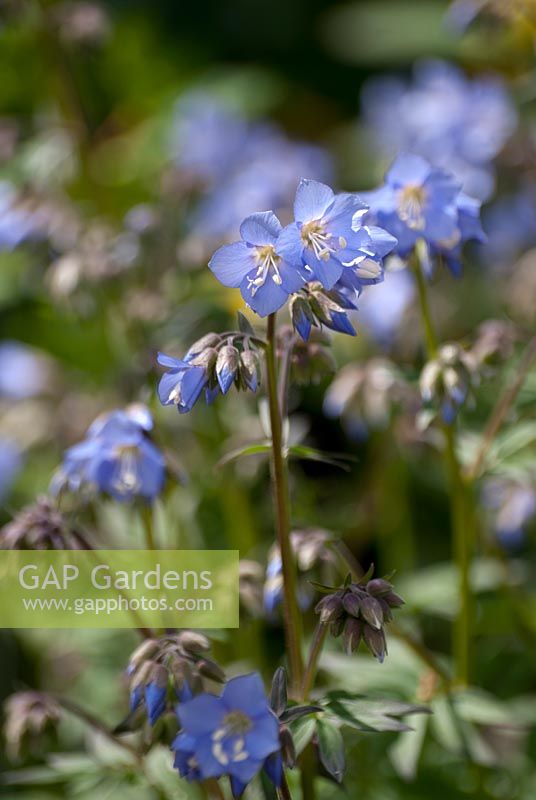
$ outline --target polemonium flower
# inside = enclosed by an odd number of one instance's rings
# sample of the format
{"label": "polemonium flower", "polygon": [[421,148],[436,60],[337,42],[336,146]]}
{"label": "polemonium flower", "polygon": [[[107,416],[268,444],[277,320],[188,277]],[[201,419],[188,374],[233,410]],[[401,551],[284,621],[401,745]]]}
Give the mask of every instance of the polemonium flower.
{"label": "polemonium flower", "polygon": [[446,257],[452,270],[457,272],[461,246],[467,239],[484,239],[479,217],[480,202],[462,194],[460,185],[450,173],[435,167],[421,157],[411,154],[404,154],[397,158],[386,175],[385,184],[375,191],[363,193],[363,197],[370,205],[369,217],[383,227],[398,239],[397,252],[404,259],[413,251],[418,241],[424,241],[430,253]]}
{"label": "polemonium flower", "polygon": [[220,697],[206,692],[178,705],[177,713],[182,729],[171,746],[176,754],[175,764],[183,776],[191,780],[214,778],[230,776],[234,794],[241,794],[244,788],[263,767],[267,759],[280,751],[279,722],[269,705],[261,678],[257,673],[231,679],[225,686]]}
{"label": "polemonium flower", "polygon": [[239,288],[246,303],[260,316],[265,316],[278,310],[286,301],[288,296],[300,290],[306,281],[307,273],[301,260],[295,258],[287,236],[276,216],[270,211],[253,214],[245,219],[240,228],[242,241],[220,247],[210,260],[209,267],[221,283],[228,287]]}
{"label": "polemonium flower", "polygon": [[152,418],[146,407],[132,406],[124,410],[116,410],[100,417],[91,425],[84,440],[66,451],[63,465],[52,481],[52,491],[58,492],[66,488],[77,492],[86,486],[93,487],[121,501],[128,501],[138,497],[152,502],[162,490],[165,482],[166,468],[163,455],[148,437],[148,431],[152,426]]}
{"label": "polemonium flower", "polygon": [[335,194],[329,186],[314,180],[302,179],[298,185],[294,205],[295,222],[286,228],[281,237],[288,259],[297,266],[306,265],[310,281],[317,281],[326,289],[331,289],[339,281],[347,282],[352,288],[359,289],[362,285],[378,282],[382,277],[381,260],[397,243],[387,232],[363,227],[362,220],[369,209],[358,195],[349,193]]}
{"label": "polemonium flower", "polygon": [[481,255],[483,263],[490,262],[498,267],[509,268],[522,253],[536,244],[536,227],[534,223],[536,216],[536,187],[529,183],[515,193],[501,196],[483,211],[484,224],[488,234],[487,241],[481,249]]}
{"label": "polemonium flower", "polygon": [[362,97],[364,119],[373,134],[371,138],[373,146],[380,147],[386,155],[393,157],[401,152],[410,151],[423,156],[436,166],[449,169],[463,185],[465,191],[483,200],[491,195],[494,184],[494,170],[491,163],[503,147],[516,127],[517,117],[513,103],[500,77],[489,75],[469,79],[454,65],[440,61],[425,61],[417,63],[411,83],[395,77],[372,78],[365,86]]}
{"label": "polemonium flower", "polygon": [[41,230],[40,220],[37,212],[24,205],[20,200],[14,187],[3,180],[0,184],[0,250],[12,250],[27,240],[40,234]]}

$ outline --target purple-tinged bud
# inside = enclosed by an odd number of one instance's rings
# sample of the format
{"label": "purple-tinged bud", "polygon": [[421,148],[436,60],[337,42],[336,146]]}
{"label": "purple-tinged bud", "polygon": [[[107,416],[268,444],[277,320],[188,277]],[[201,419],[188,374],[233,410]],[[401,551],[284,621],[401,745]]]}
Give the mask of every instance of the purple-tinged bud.
{"label": "purple-tinged bud", "polygon": [[316,319],[309,302],[304,296],[297,294],[292,297],[289,308],[293,327],[299,334],[304,341],[308,341],[312,327],[317,325]]}
{"label": "purple-tinged bud", "polygon": [[346,617],[342,616],[340,618],[330,623],[330,633],[334,638],[338,638],[342,633],[344,629]]}
{"label": "purple-tinged bud", "polygon": [[380,578],[376,578],[369,581],[366,585],[366,591],[370,594],[376,596],[381,596],[386,594],[393,589],[392,584],[384,579]]}
{"label": "purple-tinged bud", "polygon": [[160,648],[160,643],[155,639],[147,639],[133,652],[130,658],[129,666],[136,668],[144,661],[152,658],[157,653]]}
{"label": "purple-tinged bud", "polygon": [[320,615],[320,622],[323,624],[327,624],[333,622],[342,616],[344,612],[343,603],[339,594],[332,594],[321,599],[314,611]]}
{"label": "purple-tinged bud", "polygon": [[382,664],[387,653],[387,647],[384,633],[382,629],[376,630],[365,624],[363,637],[366,644],[374,656],[375,656]]}
{"label": "purple-tinged bud", "polygon": [[384,623],[392,621],[393,615],[390,607],[386,600],[382,597],[378,597],[377,600],[380,605],[382,609],[383,619]]}
{"label": "purple-tinged bud", "polygon": [[393,591],[391,591],[387,594],[383,598],[388,604],[391,608],[396,608],[400,607],[405,604],[405,601],[397,594]]}
{"label": "purple-tinged bud", "polygon": [[345,593],[342,601],[345,611],[349,614],[356,618],[359,616],[362,600],[362,598],[355,593],[350,591]]}
{"label": "purple-tinged bud", "polygon": [[135,672],[131,676],[131,680],[130,684],[131,690],[144,686],[149,682],[155,662],[150,660],[146,660],[141,662]]}
{"label": "purple-tinged bud", "polygon": [[344,626],[343,643],[344,648],[347,654],[349,654],[356,651],[363,636],[365,626],[362,621],[349,616],[346,621]]}
{"label": "purple-tinged bud", "polygon": [[206,636],[198,632],[187,630],[183,630],[177,636],[177,640],[180,646],[186,650],[194,653],[206,651],[210,650],[210,642]]}
{"label": "purple-tinged bud", "polygon": [[292,735],[289,729],[286,725],[280,725],[279,736],[281,748],[281,756],[286,767],[293,769],[296,764],[296,751]]}
{"label": "purple-tinged bud", "polygon": [[188,358],[198,355],[208,348],[211,349],[216,347],[221,342],[221,338],[218,334],[211,332],[202,337],[191,345],[185,357]]}
{"label": "purple-tinged bud", "polygon": [[226,678],[224,671],[216,663],[209,659],[203,659],[197,662],[197,669],[200,675],[216,682],[221,683],[225,682]]}
{"label": "purple-tinged bud", "polygon": [[234,381],[239,367],[240,357],[239,351],[232,345],[226,345],[220,349],[217,357],[216,366],[216,376],[222,393],[226,394],[232,385]]}
{"label": "purple-tinged bud", "polygon": [[216,365],[218,357],[218,351],[213,348],[205,348],[189,362],[193,366],[204,368],[205,373],[210,374]]}
{"label": "purple-tinged bud", "polygon": [[247,388],[254,392],[257,390],[259,384],[260,366],[260,362],[258,354],[252,350],[244,350],[240,356],[240,377]]}
{"label": "purple-tinged bud", "polygon": [[370,596],[367,596],[362,599],[360,611],[363,618],[371,627],[380,630],[383,622],[383,615],[381,606],[377,599]]}

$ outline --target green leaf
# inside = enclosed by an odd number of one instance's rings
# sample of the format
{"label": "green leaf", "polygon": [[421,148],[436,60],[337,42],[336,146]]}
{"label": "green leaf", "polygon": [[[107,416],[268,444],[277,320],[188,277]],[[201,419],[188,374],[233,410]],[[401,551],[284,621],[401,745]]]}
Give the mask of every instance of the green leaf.
{"label": "green leaf", "polygon": [[302,706],[294,706],[287,709],[279,716],[281,722],[288,723],[314,713],[323,712],[323,707],[312,705],[304,705]]}
{"label": "green leaf", "polygon": [[370,732],[374,731],[379,732],[400,732],[411,731],[413,728],[398,719],[406,715],[431,713],[429,708],[424,706],[386,699],[365,699],[341,690],[329,692],[326,698],[326,710],[337,717],[343,723],[361,731]]}
{"label": "green leaf", "polygon": [[291,445],[287,451],[288,455],[301,460],[308,460],[327,464],[336,467],[345,471],[350,471],[350,466],[345,462],[357,460],[352,457],[342,454],[323,452],[304,445]]}
{"label": "green leaf", "polygon": [[404,779],[409,781],[414,779],[416,775],[419,760],[425,739],[428,723],[428,719],[425,715],[415,720],[414,730],[408,732],[402,733],[391,747],[388,752],[394,767],[398,774]]}
{"label": "green leaf", "polygon": [[237,312],[238,325],[239,331],[243,333],[248,335],[255,336],[255,331],[250,322],[241,311]]}
{"label": "green leaf", "polygon": [[344,742],[339,728],[327,720],[320,718],[317,722],[317,730],[320,761],[328,773],[339,783],[341,783],[344,775],[346,765],[345,761]]}
{"label": "green leaf", "polygon": [[316,730],[317,724],[316,718],[310,717],[301,717],[301,718],[292,722],[290,726],[296,753],[298,755],[303,751],[312,738]]}
{"label": "green leaf", "polygon": [[269,454],[271,450],[271,443],[267,442],[245,446],[241,448],[238,448],[226,454],[217,462],[216,467],[220,467],[246,456],[261,455]]}

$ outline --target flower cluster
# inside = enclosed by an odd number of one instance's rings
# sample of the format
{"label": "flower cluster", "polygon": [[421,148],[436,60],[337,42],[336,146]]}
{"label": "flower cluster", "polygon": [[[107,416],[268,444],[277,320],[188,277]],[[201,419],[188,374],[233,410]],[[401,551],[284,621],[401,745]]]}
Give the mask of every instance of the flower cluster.
{"label": "flower cluster", "polygon": [[272,211],[250,215],[240,226],[241,241],[221,247],[212,257],[209,266],[220,282],[227,286],[240,289],[245,302],[260,316],[266,316],[280,309],[290,296],[304,288],[306,283],[315,282],[328,291],[338,286],[357,297],[363,286],[381,281],[383,259],[395,246],[396,240],[384,230],[375,226],[363,226],[362,220],[369,210],[358,195],[346,193],[336,194],[326,185],[312,180],[302,179],[298,187],[294,204],[295,221],[284,228]]}
{"label": "flower cluster", "polygon": [[207,638],[200,633],[184,630],[176,634],[165,636],[158,639],[147,639],[134,652],[131,656],[127,670],[130,693],[130,708],[133,713],[143,706],[147,713],[150,722],[153,726],[165,712],[174,708],[177,702],[184,702],[203,690],[206,679],[218,682],[224,681],[224,674],[218,665],[207,657],[206,652],[211,648]]}
{"label": "flower cluster", "polygon": [[358,582],[347,581],[343,587],[328,594],[317,604],[316,609],[322,624],[329,625],[331,634],[336,637],[342,634],[344,647],[348,654],[355,651],[362,640],[374,656],[382,663],[387,652],[387,647],[384,630],[384,625],[393,619],[391,609],[401,607],[404,602],[400,596],[393,591],[393,585],[386,579],[378,578],[368,580],[368,574]]}
{"label": "flower cluster", "polygon": [[149,410],[144,406],[135,404],[121,410],[116,410],[98,417],[89,428],[84,440],[66,451],[62,466],[52,481],[51,489],[55,494],[66,489],[75,492],[84,488],[97,489],[121,501],[127,501],[139,497],[146,501],[153,501],[163,488],[166,476],[166,467],[164,457],[161,452],[150,440],[149,433],[153,426],[153,421]]}
{"label": "flower cluster", "polygon": [[422,398],[424,402],[438,408],[443,421],[449,425],[453,423],[460,408],[468,398],[472,386],[476,378],[475,363],[470,354],[465,351],[457,343],[448,343],[441,346],[436,357],[427,363],[421,372],[420,381],[420,389]]}
{"label": "flower cluster", "polygon": [[60,720],[61,714],[61,708],[54,698],[36,691],[21,691],[10,696],[5,704],[5,727],[4,731],[8,754],[13,760],[17,760],[26,749],[37,754],[42,748],[42,738],[48,734],[53,734]]}
{"label": "flower cluster", "polygon": [[373,134],[372,145],[380,146],[389,157],[407,151],[423,156],[435,166],[447,168],[463,183],[465,191],[483,200],[489,198],[494,186],[494,171],[491,163],[503,147],[516,127],[517,117],[512,101],[500,79],[494,75],[468,79],[461,70],[449,63],[434,60],[417,63],[411,84],[397,77],[374,78],[365,85],[362,101],[365,120]]}
{"label": "flower cluster", "polygon": [[366,438],[370,430],[381,430],[387,428],[396,410],[411,404],[412,392],[394,364],[383,358],[374,358],[363,364],[348,364],[340,370],[327,391],[324,402],[324,412],[331,417],[340,417],[350,434],[359,439]]}
{"label": "flower cluster", "polygon": [[73,550],[90,549],[89,543],[82,533],[72,528],[51,499],[46,497],[39,497],[34,504],[22,509],[13,520],[0,529],[0,548],[18,550]]}
{"label": "flower cluster", "polygon": [[461,272],[460,258],[462,245],[469,240],[484,241],[485,237],[480,224],[480,202],[462,193],[461,186],[451,173],[433,166],[420,156],[405,154],[397,158],[386,175],[384,185],[374,191],[364,193],[363,197],[370,205],[369,218],[389,231],[398,241],[396,251],[403,258],[407,258],[419,242],[424,242],[427,249],[425,264],[429,272],[434,258],[442,257],[455,275]]}
{"label": "flower cluster", "polygon": [[172,745],[175,755],[175,765],[181,775],[191,781],[195,781],[226,776],[230,778],[233,795],[237,798],[256,774],[263,769],[278,788],[282,783],[283,769],[278,718],[270,706],[260,676],[255,673],[231,679],[224,687],[220,697],[206,692],[178,705],[177,710],[181,730]]}
{"label": "flower cluster", "polygon": [[256,392],[260,378],[260,364],[258,352],[255,348],[260,342],[256,337],[238,332],[233,332],[226,334],[209,333],[192,345],[181,361],[162,353],[158,353],[158,363],[169,370],[160,379],[158,391],[162,405],[175,405],[180,413],[189,412],[204,391],[206,403],[212,403],[220,393],[226,394],[233,385],[239,390]]}

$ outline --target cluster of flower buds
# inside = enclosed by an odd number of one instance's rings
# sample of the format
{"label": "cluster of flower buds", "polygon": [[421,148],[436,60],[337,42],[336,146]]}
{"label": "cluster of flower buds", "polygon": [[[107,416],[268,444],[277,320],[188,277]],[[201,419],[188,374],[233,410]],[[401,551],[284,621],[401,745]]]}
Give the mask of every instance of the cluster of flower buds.
{"label": "cluster of flower buds", "polygon": [[348,311],[356,310],[355,304],[341,291],[337,289],[325,290],[320,282],[315,281],[305,285],[300,292],[292,296],[289,306],[292,323],[294,328],[305,342],[309,339],[312,327],[320,328],[324,326],[334,331],[354,336],[356,331],[348,318]]}
{"label": "cluster of flower buds", "polygon": [[220,667],[205,655],[210,648],[209,640],[203,635],[194,631],[184,630],[177,633],[144,641],[132,654],[127,670],[129,682],[131,713],[144,704],[151,726],[167,711],[174,708],[177,702],[183,702],[204,690],[204,680],[220,683],[226,679]]}
{"label": "cluster of flower buds", "polygon": [[402,407],[411,406],[414,394],[394,364],[385,358],[374,358],[364,364],[352,363],[341,369],[325,395],[324,410],[327,415],[333,417],[340,417],[350,433],[359,438],[365,438],[369,430],[379,430],[387,428],[394,412]]}
{"label": "cluster of flower buds", "polygon": [[[323,529],[305,529],[291,532],[291,543],[296,559],[296,565],[300,574],[300,578],[298,590],[298,599],[301,607],[305,609],[311,605],[313,598],[313,592],[309,579],[314,569],[324,571],[335,566],[337,561],[335,551],[329,548],[329,544],[334,538],[333,533]],[[283,598],[283,585],[282,562],[279,548],[277,544],[271,548],[268,559],[264,588],[264,608],[267,613],[271,613],[281,602]]]}
{"label": "cluster of flower buds", "polygon": [[476,369],[474,360],[461,346],[455,343],[443,344],[439,349],[436,357],[425,365],[420,376],[420,389],[422,398],[425,403],[433,406],[439,413],[444,423],[449,424],[453,423],[460,408],[466,401],[476,378]]}
{"label": "cluster of flower buds", "polygon": [[317,384],[328,375],[332,375],[336,369],[335,359],[329,345],[329,338],[321,331],[313,331],[307,341],[297,337],[290,326],[282,326],[278,332],[277,346],[279,358],[284,359],[286,353],[289,353],[291,379],[294,384],[301,385]]}
{"label": "cluster of flower buds", "polygon": [[169,370],[161,377],[158,390],[160,399],[163,405],[176,405],[180,413],[189,412],[204,391],[206,403],[212,403],[219,393],[226,394],[233,385],[239,390],[256,392],[260,381],[260,361],[257,347],[264,343],[251,332],[209,333],[193,344],[181,361],[161,353],[158,356],[158,363]]}
{"label": "cluster of flower buds", "polygon": [[5,713],[5,719],[4,734],[9,757],[17,761],[26,749],[31,753],[41,748],[43,737],[52,736],[61,716],[61,709],[56,700],[48,695],[35,691],[24,691],[11,695],[7,700],[4,707]]}
{"label": "cluster of flower buds", "polygon": [[317,605],[315,610],[319,614],[321,623],[330,627],[331,634],[336,637],[342,634],[344,647],[348,654],[355,652],[362,640],[378,661],[382,662],[388,650],[383,626],[392,620],[392,608],[398,608],[404,604],[403,599],[394,592],[392,583],[384,578],[371,578],[372,567],[365,576],[357,582],[353,582],[348,577],[343,587],[336,589],[321,587],[323,591],[330,591]]}
{"label": "cluster of flower buds", "polygon": [[26,507],[10,522],[0,529],[0,548],[7,550],[86,550],[91,548],[89,543],[80,532],[71,528],[57,507],[56,503],[48,497],[38,497],[34,504]]}

